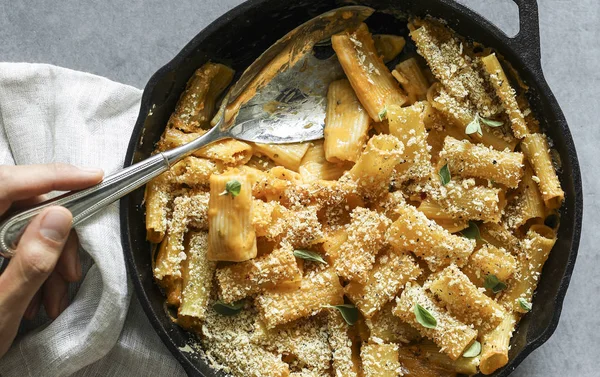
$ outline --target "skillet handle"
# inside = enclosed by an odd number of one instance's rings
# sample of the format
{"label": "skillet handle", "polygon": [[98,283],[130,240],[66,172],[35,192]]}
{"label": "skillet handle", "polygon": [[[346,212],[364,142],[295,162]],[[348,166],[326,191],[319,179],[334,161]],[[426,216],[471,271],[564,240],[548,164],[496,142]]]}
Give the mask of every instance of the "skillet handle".
{"label": "skillet handle", "polygon": [[540,37],[539,16],[537,0],[512,0],[518,5],[519,11],[519,33],[514,37],[509,39],[508,43],[516,50],[525,56],[526,61],[536,64],[536,66],[541,67],[541,50]]}

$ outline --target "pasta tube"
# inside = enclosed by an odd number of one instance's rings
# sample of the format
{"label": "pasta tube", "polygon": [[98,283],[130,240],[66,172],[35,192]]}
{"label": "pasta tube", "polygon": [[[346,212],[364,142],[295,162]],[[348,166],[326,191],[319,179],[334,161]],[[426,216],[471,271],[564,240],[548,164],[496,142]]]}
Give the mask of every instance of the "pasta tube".
{"label": "pasta tube", "polygon": [[420,27],[411,29],[410,35],[417,47],[417,52],[424,57],[434,75],[455,98],[467,100],[475,106],[482,116],[488,117],[495,114],[499,111],[499,107],[492,94],[487,91],[483,79],[470,63],[466,60],[462,44],[450,29],[438,22],[431,20],[419,20]]}
{"label": "pasta tube", "polygon": [[[397,305],[394,310],[394,314],[413,326],[424,336],[434,341],[440,348],[445,353],[454,361],[461,357],[464,351],[475,339],[477,335],[477,331],[458,320],[446,312],[440,307],[429,297],[421,286],[414,284],[408,283],[400,296],[397,300]],[[435,318],[437,323],[435,328],[428,328],[421,325],[417,320],[415,314],[415,306],[417,304],[429,312]]]}
{"label": "pasta tube", "polygon": [[368,138],[367,134],[370,122],[369,116],[359,101],[348,80],[344,79],[330,83],[327,95],[327,108],[324,133],[325,141],[323,145],[327,161],[334,162],[351,161],[356,162],[365,146]]}
{"label": "pasta tube", "polygon": [[497,95],[501,100],[506,113],[507,113],[511,122],[511,126],[513,133],[516,138],[521,139],[529,133],[528,128],[523,115],[517,103],[515,90],[511,86],[509,81],[505,74],[503,69],[495,54],[491,54],[482,58],[481,59],[485,72],[489,75],[489,79],[493,86]]}
{"label": "pasta tube", "polygon": [[[208,212],[209,232],[209,238],[208,259],[215,261],[243,261],[254,258],[257,254],[256,237],[252,221],[252,183],[247,174],[243,174],[234,169],[222,175],[211,175],[210,180],[210,196]],[[234,189],[230,186],[239,186]]]}
{"label": "pasta tube", "polygon": [[433,294],[442,302],[446,305],[446,309],[454,316],[461,321],[467,324],[473,325],[477,329],[483,331],[490,330],[496,327],[501,321],[505,314],[502,306],[491,299],[482,292],[469,280],[467,276],[454,265],[450,265],[440,272],[431,277],[426,285]]}
{"label": "pasta tube", "polygon": [[368,274],[375,262],[375,258],[383,246],[385,241],[385,233],[391,221],[379,213],[358,206],[351,214],[351,221],[346,230],[348,237],[346,241],[340,246],[339,253],[339,257],[334,260],[334,266],[337,274],[347,280],[354,280],[361,283],[366,283],[368,280]]}
{"label": "pasta tube", "polygon": [[340,283],[337,275],[331,267],[323,271],[314,273],[302,279],[300,287],[292,290],[286,289],[279,290],[276,288],[269,290],[256,298],[255,302],[261,318],[268,328],[293,321],[300,318],[308,317],[317,313],[326,305],[338,305],[343,303],[343,289]]}
{"label": "pasta tube", "polygon": [[400,105],[406,103],[406,97],[401,91],[391,74],[377,53],[373,40],[366,25],[362,23],[355,31],[348,31],[332,36],[332,46],[344,71],[358,98],[371,118],[376,122],[385,119],[386,107],[393,104]]}
{"label": "pasta tube", "polygon": [[487,243],[480,248],[474,251],[471,255],[468,263],[462,270],[474,284],[480,287],[484,286],[486,276],[493,275],[497,277],[500,282],[507,282],[515,272],[517,267],[516,259],[503,248],[499,248]]}
{"label": "pasta tube", "polygon": [[375,265],[369,272],[364,284],[352,281],[344,289],[347,296],[356,306],[365,318],[370,318],[380,310],[386,303],[394,298],[399,291],[407,282],[415,280],[421,273],[421,270],[413,257],[407,254],[399,255],[394,252],[388,252],[379,256]]}
{"label": "pasta tube", "polygon": [[327,311],[327,321],[328,339],[332,352],[332,367],[336,377],[359,377],[361,370],[360,359],[355,353],[352,340],[349,334],[349,326],[337,311],[331,309]]}
{"label": "pasta tube", "polygon": [[507,205],[505,216],[505,222],[511,229],[515,229],[525,225],[528,220],[535,219],[543,221],[546,215],[546,208],[537,184],[534,180],[533,176],[533,172],[529,164],[526,164],[523,177],[513,198]]}
{"label": "pasta tube", "polygon": [[419,257],[425,260],[432,271],[436,271],[453,263],[459,266],[463,266],[467,261],[475,246],[475,241],[459,236],[453,235],[418,211],[415,207],[408,205],[403,205],[398,208],[399,217],[390,227],[386,234],[386,238],[390,245],[400,251],[411,251]]}
{"label": "pasta tube", "polygon": [[219,291],[219,295],[224,302],[231,303],[242,299],[250,295],[256,294],[265,289],[274,287],[278,284],[287,281],[295,281],[299,282],[301,278],[301,273],[296,263],[292,247],[289,245],[282,245],[269,254],[250,260],[219,268],[216,273],[216,279],[218,283]]}
{"label": "pasta tube", "polygon": [[508,363],[508,353],[510,346],[510,340],[512,336],[516,322],[516,318],[514,314],[508,313],[504,316],[503,320],[496,328],[489,332],[484,334],[482,338],[482,348],[479,368],[481,372],[486,375],[491,374],[498,369],[504,366]]}
{"label": "pasta tube", "polygon": [[520,313],[526,313],[527,311],[522,304],[531,305],[532,298],[538,283],[543,267],[556,240],[556,233],[549,227],[542,225],[533,225],[526,234],[526,238],[522,242],[522,250],[518,260],[518,268],[513,278],[509,283],[509,287],[500,298],[500,302],[509,310]]}
{"label": "pasta tube", "polygon": [[427,132],[423,121],[424,115],[424,105],[421,103],[416,103],[408,107],[401,107],[393,105],[389,106],[387,114],[390,134],[396,137],[403,143],[404,149],[401,160],[395,168],[395,183],[397,183],[411,179],[420,179],[429,176],[432,170],[431,163],[431,158],[427,141]]}
{"label": "pasta tube", "polygon": [[299,169],[300,176],[302,177],[303,181],[308,182],[318,180],[336,180],[340,178],[349,167],[347,164],[337,164],[326,161],[323,141],[316,141],[311,143],[311,145],[302,160]]}
{"label": "pasta tube", "polygon": [[426,99],[426,95],[429,87],[429,83],[418,63],[416,59],[413,57],[399,63],[392,72],[392,75],[396,78],[408,95],[408,102],[412,103]]}
{"label": "pasta tube", "polygon": [[401,365],[399,361],[399,347],[395,344],[364,344],[361,348],[361,357],[364,375],[366,377],[396,377],[400,376]]}
{"label": "pasta tube", "polygon": [[186,253],[186,258],[183,264],[182,283],[183,289],[181,299],[181,304],[178,310],[178,317],[184,316],[196,318],[201,320],[205,319],[213,283],[213,276],[217,263],[207,260],[208,237],[207,232],[203,231],[197,232],[190,232],[187,242]]}
{"label": "pasta tube", "polygon": [[310,147],[310,143],[282,144],[266,144],[254,143],[254,149],[257,154],[266,156],[273,160],[278,165],[284,166],[286,168],[296,172],[298,171],[302,159]]}
{"label": "pasta tube", "polygon": [[543,134],[530,134],[526,136],[521,144],[521,148],[529,160],[536,175],[533,179],[537,181],[544,202],[548,208],[555,209],[560,207],[564,199],[564,192],[562,188],[553,165],[547,140]]}
{"label": "pasta tube", "polygon": [[366,196],[371,197],[375,197],[388,190],[392,172],[401,160],[404,149],[403,145],[396,137],[389,135],[377,135],[370,139],[365,150],[356,163],[349,172],[350,177],[357,182],[360,191]]}
{"label": "pasta tube", "polygon": [[415,341],[420,340],[421,336],[418,331],[407,323],[402,321],[399,317],[395,316],[392,312],[396,302],[391,301],[384,305],[385,306],[370,318],[366,318],[365,321],[369,329],[370,335],[369,341],[373,343],[409,343]]}
{"label": "pasta tube", "polygon": [[465,177],[475,177],[492,180],[512,188],[517,188],[523,174],[524,160],[523,154],[516,152],[506,152],[496,151],[489,148],[471,143],[467,141],[460,141],[450,137],[446,137],[441,155],[447,161],[449,169],[452,173]]}
{"label": "pasta tube", "polygon": [[230,83],[233,78],[234,72],[232,69],[224,65],[209,62],[200,67],[189,80],[186,87],[179,100],[174,111],[169,120],[167,127],[176,129],[187,132],[195,132],[200,129],[209,128],[210,122],[214,112],[216,102],[219,96]]}

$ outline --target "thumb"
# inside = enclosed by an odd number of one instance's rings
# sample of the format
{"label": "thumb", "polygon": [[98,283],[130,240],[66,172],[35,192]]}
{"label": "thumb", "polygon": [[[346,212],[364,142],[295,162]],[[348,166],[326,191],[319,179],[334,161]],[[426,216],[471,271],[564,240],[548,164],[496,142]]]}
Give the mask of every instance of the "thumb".
{"label": "thumb", "polygon": [[59,258],[70,231],[72,223],[72,215],[66,208],[55,206],[46,209],[33,219],[24,232],[19,242],[14,256],[4,272],[0,277],[0,310],[6,314],[6,309],[10,307],[11,317],[16,316],[20,320],[30,301],[53,270]]}

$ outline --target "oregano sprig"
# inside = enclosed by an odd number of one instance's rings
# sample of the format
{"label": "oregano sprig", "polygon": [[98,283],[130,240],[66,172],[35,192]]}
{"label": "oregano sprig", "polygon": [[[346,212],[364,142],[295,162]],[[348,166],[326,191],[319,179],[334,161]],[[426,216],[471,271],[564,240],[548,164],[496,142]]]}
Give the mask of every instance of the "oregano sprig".
{"label": "oregano sprig", "polygon": [[227,182],[226,185],[225,190],[219,194],[221,196],[230,194],[233,198],[239,195],[241,191],[241,183],[238,181],[234,179]]}
{"label": "oregano sprig", "polygon": [[436,328],[437,324],[437,320],[429,311],[419,304],[415,302],[414,308],[414,312],[417,322],[423,326],[427,328],[431,328],[432,329]]}
{"label": "oregano sprig", "polygon": [[438,173],[439,177],[440,175],[441,182],[443,186],[447,185],[450,181],[451,180],[451,176],[450,171],[448,167],[448,164],[445,164],[440,170]]}
{"label": "oregano sprig", "polygon": [[472,358],[477,356],[480,355],[481,351],[481,344],[479,341],[475,341],[463,354],[462,356],[466,358]]}
{"label": "oregano sprig", "polygon": [[520,307],[527,312],[531,311],[532,307],[532,305],[531,303],[526,301],[523,297],[517,299],[518,302]]}
{"label": "oregano sprig", "polygon": [[213,305],[213,309],[219,314],[225,316],[232,316],[237,314],[243,309],[245,305],[245,301],[243,300],[231,303],[226,303],[218,299]]}
{"label": "oregano sprig", "polygon": [[319,253],[313,251],[297,249],[293,251],[294,256],[302,259],[327,264],[327,263]]}
{"label": "oregano sprig", "polygon": [[493,293],[498,293],[503,290],[507,288],[507,285],[503,282],[498,279],[496,275],[492,274],[488,274],[485,278],[484,283],[484,287],[487,289],[492,290]]}
{"label": "oregano sprig", "polygon": [[469,220],[468,227],[464,229],[459,233],[464,237],[469,239],[480,240],[481,240],[481,237],[480,232],[478,226],[475,222]]}
{"label": "oregano sprig", "polygon": [[327,308],[332,308],[338,310],[347,324],[351,326],[357,322],[358,318],[358,309],[354,305],[348,304],[343,304],[341,305],[326,305],[322,307]]}
{"label": "oregano sprig", "polygon": [[489,127],[493,128],[502,126],[504,122],[501,122],[481,117],[479,114],[475,114],[475,116],[471,122],[467,126],[464,132],[468,135],[476,133],[481,137],[483,134],[481,124],[482,123]]}

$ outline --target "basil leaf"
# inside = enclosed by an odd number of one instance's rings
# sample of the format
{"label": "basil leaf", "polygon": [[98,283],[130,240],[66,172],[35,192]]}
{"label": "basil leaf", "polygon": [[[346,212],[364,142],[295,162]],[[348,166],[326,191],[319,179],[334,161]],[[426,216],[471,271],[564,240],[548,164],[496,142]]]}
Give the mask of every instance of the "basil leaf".
{"label": "basil leaf", "polygon": [[307,250],[294,250],[293,254],[296,257],[306,260],[323,263],[323,264],[327,264],[327,263],[319,253]]}
{"label": "basil leaf", "polygon": [[476,223],[472,221],[469,221],[469,226],[465,229],[464,229],[459,233],[464,237],[469,239],[480,240],[481,240],[480,232],[478,227]]}
{"label": "basil leaf", "polygon": [[475,341],[463,354],[462,356],[466,358],[472,358],[477,356],[480,355],[482,346],[480,342],[479,341]]}
{"label": "basil leaf", "polygon": [[440,170],[438,174],[440,175],[442,185],[444,186],[450,182],[451,178],[450,172],[448,166],[448,164],[445,164]]}
{"label": "basil leaf", "polygon": [[387,108],[384,107],[378,114],[379,119],[380,121],[384,120],[385,116],[386,118],[387,112]]}
{"label": "basil leaf", "polygon": [[503,122],[492,120],[481,117],[480,116],[480,121],[484,123],[486,125],[493,128],[502,126],[503,124]]}
{"label": "basil leaf", "polygon": [[523,298],[519,298],[517,301],[522,309],[528,312],[532,309],[532,304],[528,302]]}
{"label": "basil leaf", "polygon": [[468,135],[475,133],[476,133],[480,136],[482,136],[483,135],[479,121],[480,117],[477,115],[475,115],[474,119],[468,124],[464,132]]}
{"label": "basil leaf", "polygon": [[241,188],[241,184],[239,181],[235,180],[231,180],[226,183],[226,185],[225,190],[221,193],[219,194],[220,196],[230,194],[234,197],[238,196],[240,194]]}
{"label": "basil leaf", "polygon": [[436,328],[437,324],[436,318],[426,309],[416,302],[414,308],[414,313],[416,317],[417,322],[423,326],[427,328],[432,328],[430,329]]}
{"label": "basil leaf", "polygon": [[342,305],[334,305],[336,306],[329,305],[322,306],[325,308],[334,308],[338,310],[347,324],[349,325],[353,325],[357,322],[358,318],[358,309],[354,305],[348,304],[344,304]]}
{"label": "basil leaf", "polygon": [[237,314],[244,308],[245,303],[244,299],[239,301],[231,303],[225,303],[219,300],[213,304],[213,309],[219,314],[225,316],[233,316]]}
{"label": "basil leaf", "polygon": [[506,284],[499,280],[495,275],[491,274],[490,274],[485,277],[484,286],[486,289],[490,289],[493,293],[497,293],[507,288]]}

